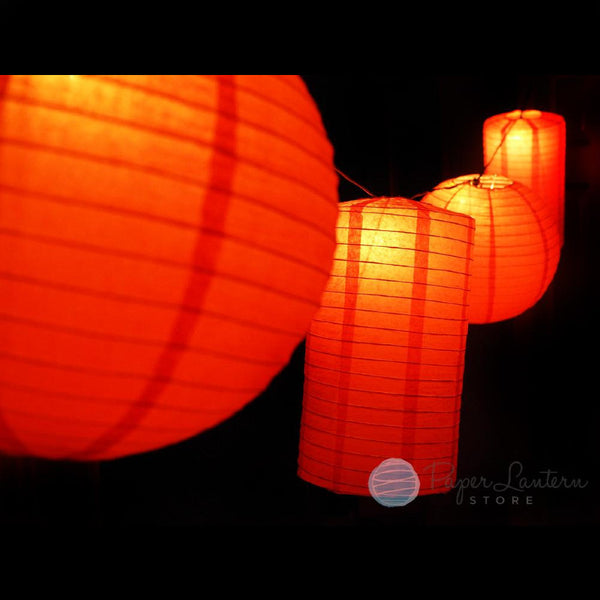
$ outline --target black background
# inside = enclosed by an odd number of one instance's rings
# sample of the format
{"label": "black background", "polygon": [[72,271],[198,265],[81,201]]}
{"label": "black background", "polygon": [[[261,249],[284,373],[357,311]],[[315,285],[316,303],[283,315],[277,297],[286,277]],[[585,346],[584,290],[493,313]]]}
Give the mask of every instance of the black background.
{"label": "black background", "polygon": [[[0,457],[0,525],[200,525],[386,526],[397,525],[591,525],[600,523],[598,371],[598,304],[596,300],[600,198],[600,75],[494,75],[302,75],[320,110],[329,138],[334,146],[336,167],[373,194],[411,197],[450,177],[479,172],[482,167],[482,124],[488,116],[517,108],[534,108],[560,113],[567,123],[566,207],[565,242],[556,276],[539,304],[512,320],[469,328],[462,406],[458,476],[462,482],[471,477],[501,484],[507,482],[511,464],[520,463],[527,481],[532,482],[549,469],[568,480],[579,479],[585,488],[565,487],[500,492],[469,487],[461,504],[457,488],[448,494],[420,497],[404,508],[389,509],[371,499],[336,495],[298,479],[296,468],[302,397],[304,346],[300,344],[284,370],[276,376],[265,392],[224,423],[187,441],[153,452],[102,463],[68,463],[25,458]],[[340,177],[340,201],[365,197],[364,191]]]}

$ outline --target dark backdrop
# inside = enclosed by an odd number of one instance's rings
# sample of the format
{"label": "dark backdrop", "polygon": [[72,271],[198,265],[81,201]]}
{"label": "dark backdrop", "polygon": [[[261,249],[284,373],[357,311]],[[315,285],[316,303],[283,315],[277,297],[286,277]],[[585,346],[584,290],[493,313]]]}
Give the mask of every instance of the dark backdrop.
{"label": "dark backdrop", "polygon": [[[519,317],[496,324],[469,327],[461,421],[458,477],[465,485],[468,478],[504,484],[520,464],[526,481],[545,480],[548,469],[569,481],[579,479],[583,487],[556,486],[526,490],[486,490],[471,483],[461,500],[457,487],[449,494],[420,497],[404,508],[384,508],[371,499],[336,495],[300,480],[295,474],[302,398],[304,346],[300,344],[290,361],[263,394],[226,422],[185,442],[158,451],[102,463],[83,464],[0,457],[0,525],[115,525],[134,524],[213,525],[586,525],[600,523],[598,472],[600,452],[597,371],[598,304],[596,299],[600,197],[600,83],[599,75],[431,75],[407,77],[402,75],[303,75],[320,111],[334,149],[336,168],[376,195],[411,196],[425,191],[446,178],[480,171],[482,164],[482,123],[488,116],[517,108],[535,108],[563,114],[567,124],[566,221],[565,242],[557,274],[541,302]],[[340,201],[365,197],[365,192],[341,177]]]}

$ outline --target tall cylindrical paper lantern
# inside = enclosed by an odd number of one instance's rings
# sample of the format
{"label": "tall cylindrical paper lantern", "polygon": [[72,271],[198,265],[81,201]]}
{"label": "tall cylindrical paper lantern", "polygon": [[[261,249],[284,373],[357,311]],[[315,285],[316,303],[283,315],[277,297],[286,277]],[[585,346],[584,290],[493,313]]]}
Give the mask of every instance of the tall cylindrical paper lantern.
{"label": "tall cylindrical paper lantern", "polygon": [[334,249],[338,201],[333,154],[316,105],[298,76],[2,76],[0,82],[0,452],[68,460],[101,460],[145,452],[184,440],[226,419],[266,388],[305,335],[328,276]]}
{"label": "tall cylindrical paper lantern", "polygon": [[528,187],[542,198],[551,208],[551,212],[558,226],[562,245],[564,233],[565,169],[566,159],[566,126],[564,118],[557,114],[535,110],[516,110],[492,116],[485,120],[483,127],[483,140],[484,162],[487,173],[504,175]]}
{"label": "tall cylindrical paper lantern", "polygon": [[337,229],[337,243],[332,271],[318,311],[311,324],[306,343],[304,390],[298,465],[298,474],[301,479],[340,494],[369,495],[369,479],[374,470],[386,460],[406,461],[420,478],[419,495],[448,491],[453,486],[457,459],[460,409],[467,328],[468,283],[475,221],[469,217],[402,198],[378,198],[341,203]]}
{"label": "tall cylindrical paper lantern", "polygon": [[423,203],[470,215],[476,220],[476,227],[469,307],[469,322],[474,323],[490,323],[515,317],[537,303],[553,279],[560,256],[560,240],[551,209],[540,197],[525,186],[506,177],[493,175],[465,175],[441,183],[423,198]]}

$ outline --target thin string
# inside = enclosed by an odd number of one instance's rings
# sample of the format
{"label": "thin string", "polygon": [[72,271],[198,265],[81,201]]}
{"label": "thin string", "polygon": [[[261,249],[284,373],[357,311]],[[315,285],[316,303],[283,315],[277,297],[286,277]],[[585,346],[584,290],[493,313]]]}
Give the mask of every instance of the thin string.
{"label": "thin string", "polygon": [[375,197],[375,194],[374,194],[364,187],[349,177],[336,167],[334,167],[336,172],[347,180],[351,183],[355,185],[370,196],[371,197]]}
{"label": "thin string", "polygon": [[[483,166],[482,170],[468,183],[472,183],[476,186],[479,185],[481,177],[483,176],[498,152],[502,147],[510,131],[517,121],[516,118],[506,129],[498,145],[487,162]],[[411,200],[419,201],[429,193],[438,190],[452,189],[464,185],[465,182],[442,187],[437,186],[414,195],[409,198]],[[372,197],[375,197],[375,195],[335,167],[336,172],[353,184],[355,185]],[[526,101],[521,106],[527,106],[528,101],[533,95],[532,85],[530,84],[526,97]],[[523,113],[525,109],[521,107],[519,119],[523,118]]]}

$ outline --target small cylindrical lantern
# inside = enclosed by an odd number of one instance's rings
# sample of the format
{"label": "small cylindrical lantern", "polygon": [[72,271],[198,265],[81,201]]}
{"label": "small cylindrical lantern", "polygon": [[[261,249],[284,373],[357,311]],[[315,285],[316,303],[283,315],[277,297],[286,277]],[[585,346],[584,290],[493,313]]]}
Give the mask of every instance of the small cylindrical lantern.
{"label": "small cylindrical lantern", "polygon": [[474,224],[473,218],[402,198],[375,198],[341,203],[337,229],[337,243],[332,271],[317,313],[310,326],[306,344],[304,391],[298,466],[299,478],[337,493],[369,496],[369,481],[378,483],[376,469],[389,458],[409,464],[421,480],[410,484],[420,495],[448,491],[453,485],[457,459],[460,408],[467,327],[467,307]]}
{"label": "small cylindrical lantern", "polygon": [[469,322],[479,324],[495,322],[515,317],[536,304],[545,292],[554,277],[560,256],[560,239],[551,208],[536,194],[522,184],[500,175],[465,175],[441,183],[432,191],[425,195],[422,201],[427,204],[470,215],[475,219],[476,227],[469,305]]}
{"label": "small cylindrical lantern", "polygon": [[562,245],[564,235],[566,136],[566,126],[564,118],[558,114],[536,110],[516,110],[492,116],[485,120],[483,127],[483,145],[484,161],[487,173],[504,175],[528,187],[548,204],[559,229],[560,238]]}
{"label": "small cylindrical lantern", "polygon": [[297,76],[212,75],[58,76],[0,76],[0,452],[66,460],[104,460],[153,450],[187,439],[225,420],[263,391],[304,337],[328,277],[335,244],[338,197],[332,150],[317,108],[303,81]]}

